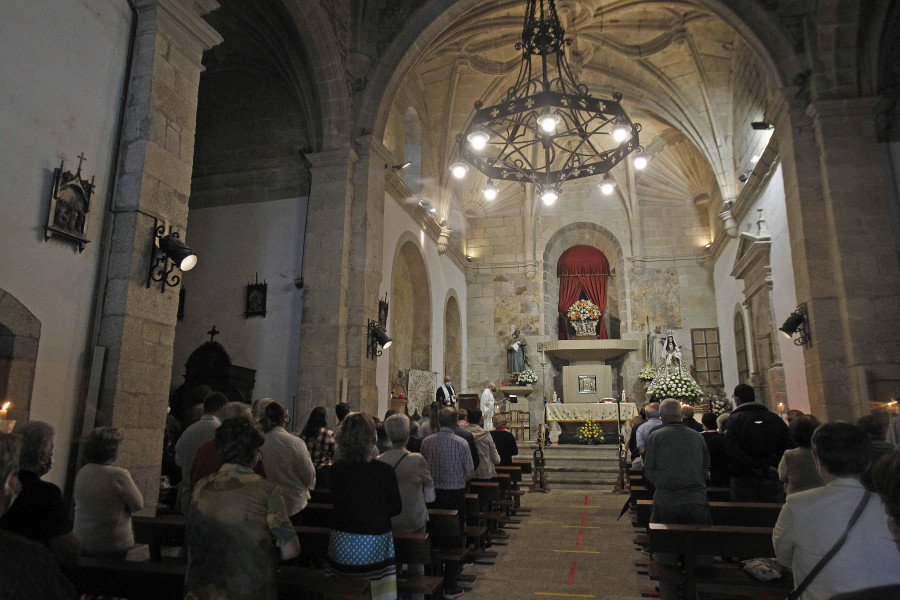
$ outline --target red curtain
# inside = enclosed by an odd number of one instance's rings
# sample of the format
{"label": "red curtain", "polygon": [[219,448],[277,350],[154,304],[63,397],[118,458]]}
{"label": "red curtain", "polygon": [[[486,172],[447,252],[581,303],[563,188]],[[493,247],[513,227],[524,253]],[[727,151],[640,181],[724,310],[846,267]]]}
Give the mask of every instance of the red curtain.
{"label": "red curtain", "polygon": [[[567,339],[566,312],[570,306],[576,302],[583,291],[592,302],[597,305],[605,317],[607,284],[609,269],[608,261],[604,254],[595,248],[588,246],[580,245],[571,247],[562,254],[558,262],[557,274],[560,279],[560,286],[558,307],[559,315],[559,339]],[[599,339],[607,339],[605,320],[601,318],[598,328]]]}

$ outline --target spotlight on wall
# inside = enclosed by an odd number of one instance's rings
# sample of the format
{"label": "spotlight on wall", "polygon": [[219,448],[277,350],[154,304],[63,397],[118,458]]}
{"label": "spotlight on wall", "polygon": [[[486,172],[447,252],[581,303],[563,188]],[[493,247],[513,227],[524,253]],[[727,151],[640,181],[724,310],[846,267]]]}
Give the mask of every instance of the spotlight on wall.
{"label": "spotlight on wall", "polygon": [[739,180],[743,183],[746,182],[749,178],[749,177],[752,172],[752,168],[748,168],[738,176]]}
{"label": "spotlight on wall", "polygon": [[392,171],[396,172],[406,168],[410,166],[411,162],[408,161],[401,164],[391,166]]}
{"label": "spotlight on wall", "polygon": [[756,121],[751,123],[752,129],[757,130],[769,130],[774,129],[774,124],[764,121]]}
{"label": "spotlight on wall", "polygon": [[378,322],[373,320],[369,320],[367,330],[367,357],[374,359],[382,354],[382,349],[388,349],[392,344],[392,340]]}
{"label": "spotlight on wall", "polygon": [[794,344],[800,346],[811,345],[811,334],[809,330],[808,314],[805,302],[801,303],[791,314],[785,321],[779,330],[784,336],[790,339],[795,333],[799,336],[794,340]]}
{"label": "spotlight on wall", "polygon": [[169,227],[169,233],[166,235],[166,225],[157,219],[154,224],[150,266],[145,287],[149,288],[154,281],[160,283],[160,292],[164,293],[166,287],[175,287],[180,283],[181,277],[173,272],[176,267],[183,272],[188,271],[196,265],[197,257],[190,247],[180,240],[180,236]]}

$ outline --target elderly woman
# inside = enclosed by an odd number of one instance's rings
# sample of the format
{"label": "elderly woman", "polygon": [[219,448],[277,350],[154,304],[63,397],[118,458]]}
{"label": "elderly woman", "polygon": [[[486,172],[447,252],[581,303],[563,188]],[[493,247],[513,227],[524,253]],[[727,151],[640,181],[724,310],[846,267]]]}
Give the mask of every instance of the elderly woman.
{"label": "elderly woman", "polygon": [[816,466],[811,447],[812,438],[818,424],[813,418],[804,415],[793,420],[789,426],[790,433],[796,448],[785,451],[778,466],[778,475],[784,486],[786,495],[814,488],[824,486],[824,481]]}
{"label": "elderly woman", "polygon": [[86,463],[78,472],[74,486],[75,514],[74,533],[86,555],[111,557],[123,557],[134,544],[131,514],[143,508],[143,499],[128,470],[111,465],[116,460],[120,443],[123,437],[122,432],[116,428],[106,427],[94,429],[89,436],[84,448],[83,456]]}
{"label": "elderly woman", "polygon": [[72,532],[72,527],[59,486],[40,480],[53,466],[54,428],[46,422],[29,421],[17,425],[14,432],[22,438],[18,477],[21,483],[21,491],[7,512],[0,519],[0,528],[41,543],[50,548],[61,563],[75,563],[79,549],[78,540]]}
{"label": "elderly woman", "polygon": [[391,465],[370,458],[376,435],[375,426],[371,418],[361,413],[351,413],[343,420],[339,442],[337,459],[331,469],[331,488],[333,500],[332,529],[327,558],[326,571],[333,575],[352,578],[365,578],[371,581],[371,595],[373,600],[395,599],[397,594],[396,571],[391,518],[401,514],[402,502],[396,474]]}
{"label": "elderly woman", "polygon": [[[426,502],[433,502],[435,498],[434,484],[426,460],[421,454],[409,452],[406,448],[410,434],[410,422],[408,416],[401,414],[393,414],[384,421],[385,431],[392,444],[392,448],[379,456],[378,460],[390,465],[396,474],[402,501],[402,512],[391,519],[393,531],[425,532],[428,520]],[[409,565],[409,572],[413,575],[423,575],[425,565]],[[423,594],[412,594],[412,600],[422,600]]]}
{"label": "elderly woman", "polygon": [[218,600],[222,598],[251,598],[255,600],[277,600],[276,579],[277,557],[286,560],[296,557],[300,550],[299,542],[288,516],[281,488],[253,472],[252,467],[260,460],[264,437],[258,425],[252,418],[245,416],[225,420],[215,433],[215,443],[224,463],[218,472],[199,481],[196,486],[186,518],[186,541],[188,564],[184,587],[186,600]]}
{"label": "elderly woman", "polygon": [[290,520],[296,525],[302,525],[301,511],[307,506],[310,495],[309,490],[316,486],[316,471],[305,442],[284,430],[290,419],[285,407],[281,402],[273,401],[266,406],[262,423],[265,434],[265,441],[262,451],[265,457],[265,465],[268,480],[282,488]]}

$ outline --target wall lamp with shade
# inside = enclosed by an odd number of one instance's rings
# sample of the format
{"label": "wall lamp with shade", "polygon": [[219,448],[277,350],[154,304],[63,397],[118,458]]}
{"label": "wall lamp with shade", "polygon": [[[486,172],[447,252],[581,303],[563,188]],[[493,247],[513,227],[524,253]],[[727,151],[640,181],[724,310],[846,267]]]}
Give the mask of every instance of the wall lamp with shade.
{"label": "wall lamp with shade", "polygon": [[387,334],[384,329],[377,321],[369,320],[367,330],[367,357],[373,359],[382,355],[382,349],[388,349],[392,344],[392,340]]}
{"label": "wall lamp with shade", "polygon": [[159,282],[161,294],[165,292],[166,287],[175,287],[181,282],[181,277],[173,272],[176,267],[183,272],[191,270],[197,263],[197,255],[180,239],[180,235],[169,226],[167,235],[165,223],[156,219],[154,225],[150,265],[147,278],[146,287],[150,288],[153,282]]}
{"label": "wall lamp with shade", "polygon": [[808,345],[811,346],[811,334],[809,329],[808,312],[805,303],[801,303],[790,315],[779,329],[782,334],[789,339],[796,333],[799,336],[794,340],[794,344],[800,346]]}

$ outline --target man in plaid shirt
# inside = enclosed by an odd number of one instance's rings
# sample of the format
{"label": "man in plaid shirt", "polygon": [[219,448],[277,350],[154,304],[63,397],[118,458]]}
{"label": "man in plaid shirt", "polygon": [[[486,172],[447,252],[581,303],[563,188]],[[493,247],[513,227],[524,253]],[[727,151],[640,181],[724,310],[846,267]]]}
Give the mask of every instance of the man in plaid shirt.
{"label": "man in plaid shirt", "polygon": [[[455,433],[458,415],[456,409],[449,407],[441,408],[439,419],[440,430],[425,438],[422,442],[421,454],[425,457],[435,485],[436,499],[429,507],[433,508],[457,510],[459,515],[461,536],[465,523],[465,497],[467,482],[472,476],[474,465],[468,443]],[[456,565],[448,565],[448,579],[443,598],[455,598],[462,594],[462,589],[456,583]]]}

